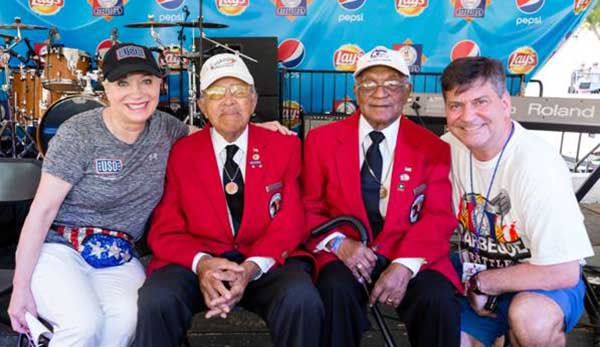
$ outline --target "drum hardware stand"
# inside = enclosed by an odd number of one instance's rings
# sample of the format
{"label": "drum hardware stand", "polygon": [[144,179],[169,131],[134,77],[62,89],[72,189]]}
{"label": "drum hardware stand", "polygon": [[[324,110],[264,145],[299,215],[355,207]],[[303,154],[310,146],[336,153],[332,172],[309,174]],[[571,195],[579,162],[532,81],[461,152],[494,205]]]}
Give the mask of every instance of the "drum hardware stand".
{"label": "drum hardware stand", "polygon": [[[184,26],[181,26],[178,31],[179,51],[179,90],[180,106],[183,107],[184,105],[184,87],[183,89],[184,82],[183,78],[185,73],[183,72],[184,66],[184,42],[186,38],[184,34]],[[195,103],[195,93],[193,102],[191,96],[192,98],[193,85],[189,79],[190,75],[189,70],[190,72],[189,65],[186,67],[188,78],[188,113],[191,118],[195,114],[192,110],[192,104]],[[187,22],[190,14],[188,7],[184,6],[182,10],[184,13],[184,18],[183,22]],[[192,45],[193,43],[193,29],[192,31]]]}
{"label": "drum hardware stand", "polygon": [[[5,79],[6,83],[1,86],[2,91],[8,96],[8,106],[6,111],[8,114],[8,118],[2,128],[0,133],[0,137],[7,127],[10,131],[11,145],[11,154],[13,158],[16,158],[16,142],[17,144],[16,135],[16,129],[14,117],[14,110],[12,104],[12,84],[10,78],[10,66],[7,64],[5,68]],[[14,43],[13,45],[10,47],[14,47]]]}
{"label": "drum hardware stand", "polygon": [[92,86],[92,80],[97,82],[99,78],[99,74],[100,72],[96,70],[95,72],[87,72],[84,76],[81,71],[82,70],[77,70],[77,77],[78,81],[81,81],[79,83],[83,85],[83,89],[82,94],[85,95],[95,96],[95,93]]}
{"label": "drum hardware stand", "polygon": [[[166,46],[164,45],[160,39],[160,36],[158,32],[154,30],[154,26],[150,26],[150,35],[159,46],[162,50],[166,50]],[[148,20],[149,22],[153,22],[154,20],[154,15],[148,15]]]}

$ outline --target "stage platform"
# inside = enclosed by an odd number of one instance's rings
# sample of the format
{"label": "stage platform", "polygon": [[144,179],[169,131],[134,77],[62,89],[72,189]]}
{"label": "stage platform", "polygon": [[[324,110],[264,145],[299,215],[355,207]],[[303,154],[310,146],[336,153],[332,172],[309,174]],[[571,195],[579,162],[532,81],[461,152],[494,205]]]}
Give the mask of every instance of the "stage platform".
{"label": "stage platform", "polygon": [[[196,316],[188,333],[188,337],[191,347],[247,347],[254,346],[267,347],[272,345],[267,327],[262,320],[252,313],[242,310],[237,310],[226,320],[218,319],[206,320],[200,315]],[[600,204],[582,204],[581,208],[585,216],[587,229],[595,249],[596,256],[587,260],[590,265],[600,266]],[[569,334],[567,346],[572,347],[600,347],[600,343],[596,342],[600,337],[596,337],[593,330],[589,325],[589,321],[586,314],[574,330]],[[393,319],[388,319],[388,324],[399,346],[410,346],[404,325]],[[0,323],[0,347],[16,347],[17,336],[5,326]],[[378,330],[371,330],[364,335],[362,346],[367,347],[383,346],[383,341]],[[383,313],[387,316],[394,316],[393,311],[384,308]],[[5,258],[4,254],[0,255],[0,266]],[[1,307],[7,307],[5,302],[0,302]],[[1,300],[6,302],[7,298],[0,298]],[[372,326],[376,327],[374,321]]]}

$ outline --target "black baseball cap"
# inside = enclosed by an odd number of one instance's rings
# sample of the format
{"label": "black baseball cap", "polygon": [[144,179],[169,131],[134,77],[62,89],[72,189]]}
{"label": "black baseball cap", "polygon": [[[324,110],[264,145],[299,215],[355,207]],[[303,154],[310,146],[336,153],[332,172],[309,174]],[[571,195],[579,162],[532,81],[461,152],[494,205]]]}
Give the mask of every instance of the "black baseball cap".
{"label": "black baseball cap", "polygon": [[102,72],[105,80],[112,82],[132,72],[145,72],[159,77],[163,77],[162,71],[159,67],[152,53],[147,47],[131,43],[121,43],[111,47],[104,56],[102,67]]}

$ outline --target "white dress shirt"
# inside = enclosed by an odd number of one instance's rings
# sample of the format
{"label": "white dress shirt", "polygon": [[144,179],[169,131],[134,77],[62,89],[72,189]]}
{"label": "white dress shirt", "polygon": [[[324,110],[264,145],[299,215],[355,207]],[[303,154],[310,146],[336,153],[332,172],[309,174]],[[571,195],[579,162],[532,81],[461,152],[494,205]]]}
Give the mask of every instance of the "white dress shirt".
{"label": "white dress shirt", "polygon": [[[382,157],[382,176],[381,178],[383,186],[390,192],[391,181],[396,143],[401,117],[400,117],[387,127],[379,130],[385,137],[379,146]],[[369,135],[374,129],[361,114],[359,118],[358,150],[359,154],[359,170],[361,169],[365,158],[365,154],[371,145],[372,141]],[[402,264],[411,270],[414,278],[418,272],[425,259],[422,258],[395,258],[393,262]],[[334,232],[319,243],[314,251],[326,250],[324,251],[331,251],[326,246],[331,240],[339,236],[345,236],[339,232]],[[380,199],[379,208],[381,214],[385,221],[390,194],[387,194],[385,197]]]}
{"label": "white dress shirt", "polygon": [[[221,187],[223,187],[223,168],[225,164],[227,156],[226,150],[226,146],[231,145],[236,145],[238,148],[233,158],[234,162],[239,166],[240,173],[245,182],[247,146],[248,148],[248,127],[247,125],[242,134],[233,142],[229,143],[212,127],[210,128],[211,138],[219,173],[221,180]],[[261,272],[255,279],[259,278],[263,274],[267,272],[275,263],[274,258],[264,257],[249,257],[244,261],[252,261],[260,268]],[[192,269],[195,273],[199,261],[205,256],[210,256],[209,254],[202,252],[198,252],[193,260]],[[233,227],[232,216],[228,207],[227,212],[232,234],[236,234]],[[232,179],[234,175],[236,173],[230,173]]]}

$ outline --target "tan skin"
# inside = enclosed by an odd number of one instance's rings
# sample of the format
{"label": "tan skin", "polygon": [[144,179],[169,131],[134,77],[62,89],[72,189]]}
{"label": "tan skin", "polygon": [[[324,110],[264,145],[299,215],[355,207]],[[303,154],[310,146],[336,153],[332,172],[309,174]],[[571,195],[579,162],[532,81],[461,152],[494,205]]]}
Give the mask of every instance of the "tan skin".
{"label": "tan skin", "polygon": [[[404,76],[395,70],[384,66],[374,66],[363,71],[356,79],[354,90],[363,117],[374,129],[379,130],[386,128],[401,116],[402,110],[410,95],[411,87],[409,83],[405,84],[401,91],[391,92],[380,86],[370,94],[362,92],[358,85],[365,81],[373,81],[379,84],[389,80],[405,80]],[[376,282],[371,292],[369,303],[373,304],[377,302],[395,307],[399,305],[405,294],[408,283],[412,276],[412,271],[400,264],[392,263],[382,274]],[[371,275],[377,258],[374,250],[366,247],[360,242],[346,237],[341,244],[336,254],[339,259],[350,269],[357,280],[371,282]]]}
{"label": "tan skin", "polygon": [[[20,333],[24,333],[28,330],[25,318],[25,311],[37,316],[37,308],[30,288],[31,278],[48,230],[65,198],[73,186],[59,178],[47,173],[42,172],[40,183],[28,215],[22,229],[16,253],[16,267],[13,279],[13,290],[8,310],[13,330]],[[120,140],[127,143],[134,143],[145,127],[146,121],[150,118],[158,103],[161,79],[155,76],[142,73],[132,73],[113,82],[104,81],[103,85],[110,105],[103,112],[103,121],[111,133]],[[271,122],[260,125],[267,129],[285,134],[292,134],[289,130],[276,122]],[[190,126],[190,132],[198,131],[196,127]],[[231,267],[231,271],[239,269]]]}
{"label": "tan skin", "polygon": [[[224,258],[212,257],[202,257],[197,266],[197,272],[201,291],[209,310],[204,317],[209,318],[217,316],[226,318],[232,307],[240,301],[249,282],[261,272],[259,268],[253,261],[246,261],[239,265]],[[257,94],[253,91],[249,96],[241,98],[234,97],[228,89],[223,100],[211,100],[203,95],[199,101],[199,106],[202,112],[208,119],[213,128],[228,142],[233,142],[241,135],[246,128],[257,103]],[[229,76],[216,81],[209,87],[218,86],[228,87],[241,84],[248,87],[252,87],[240,80]],[[226,289],[225,282],[229,283],[230,289]]]}
{"label": "tan skin", "polygon": [[[511,267],[487,270],[479,273],[478,277],[481,291],[490,295],[498,295],[510,292],[522,292],[515,296],[509,308],[509,324],[511,328],[509,336],[512,346],[564,346],[566,342],[563,324],[564,316],[559,306],[552,300],[542,295],[522,291],[535,289],[554,290],[571,287],[577,284],[579,277],[579,265],[577,261],[549,265],[538,265],[523,263]],[[445,93],[445,111],[449,130],[472,152],[475,158],[481,161],[489,161],[499,154],[510,133],[512,123],[510,116],[511,102],[510,97],[506,91],[499,95],[489,81],[477,80],[458,94],[458,87]],[[493,313],[484,308],[488,295],[477,295],[467,287],[467,298],[474,311],[481,316],[495,316]],[[482,346],[482,343],[466,333],[461,332],[461,346]],[[544,319],[532,320],[532,316],[546,317]]]}
{"label": "tan skin", "polygon": [[[28,215],[22,229],[16,253],[16,267],[13,279],[13,290],[8,310],[13,330],[24,334],[28,330],[25,318],[25,311],[37,316],[37,308],[30,288],[32,275],[48,230],[65,198],[73,186],[69,183],[46,172],[42,172],[40,183]],[[110,105],[103,112],[104,123],[112,134],[119,139],[127,143],[133,143],[143,130],[146,122],[151,116],[158,102],[160,83],[160,78],[150,75],[139,73],[132,73],[114,82],[105,82],[104,86]]]}

